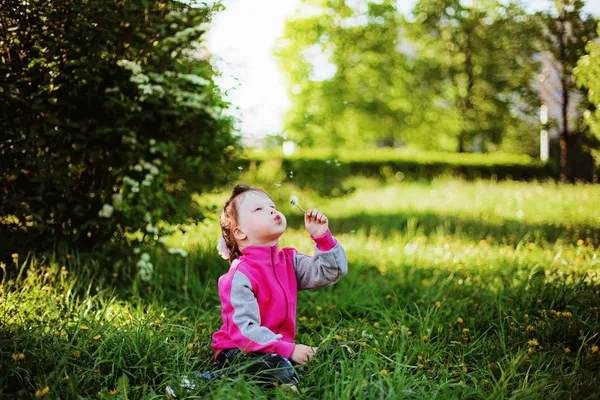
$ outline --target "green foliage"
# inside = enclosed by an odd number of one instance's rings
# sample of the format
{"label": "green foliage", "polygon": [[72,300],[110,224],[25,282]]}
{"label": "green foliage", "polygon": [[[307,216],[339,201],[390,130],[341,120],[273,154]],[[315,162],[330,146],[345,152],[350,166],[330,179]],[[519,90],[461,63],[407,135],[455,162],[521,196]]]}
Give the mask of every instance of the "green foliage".
{"label": "green foliage", "polygon": [[402,142],[427,150],[463,151],[476,135],[484,151],[496,150],[506,130],[528,120],[529,135],[533,134],[528,116],[535,112],[533,93],[530,84],[537,66],[534,60],[536,28],[522,9],[514,4],[503,5],[493,1],[478,2],[472,6],[466,6],[457,0],[434,1],[420,0],[414,10],[414,22],[406,23],[392,0],[356,2],[333,1],[304,1],[295,16],[286,23],[284,35],[274,47],[282,68],[289,77],[289,91],[292,105],[286,117],[287,136],[304,146],[360,148],[366,144],[376,142],[390,147]]}
{"label": "green foliage", "polygon": [[[284,36],[279,40],[275,50],[283,69],[290,77],[289,90],[292,106],[286,117],[286,125],[290,138],[306,146],[355,147],[372,140],[385,140],[393,143],[401,138],[403,130],[415,124],[423,105],[406,96],[410,91],[408,87],[411,79],[407,57],[397,50],[400,19],[393,1],[386,0],[376,3],[366,2],[354,4],[358,9],[352,8],[349,3],[336,1],[305,1],[302,7],[311,8],[310,16],[298,15],[286,23]],[[330,69],[334,72],[332,76],[323,76],[323,72]]]}
{"label": "green foliage", "polygon": [[[600,75],[600,46],[591,40],[586,47],[587,54],[583,55],[578,61],[574,72],[577,84],[586,88],[589,102],[593,105],[600,105],[600,83],[598,79]],[[595,150],[595,159],[599,159],[598,149],[600,149],[600,107],[594,106],[583,112],[585,122],[589,127],[592,138],[590,138],[592,143],[591,148]],[[600,37],[600,25],[598,25],[597,33]]]}
{"label": "green foliage", "polygon": [[129,234],[142,229],[145,240],[158,237],[157,221],[168,220],[175,223],[203,217],[189,200],[190,193],[207,191],[228,181],[233,168],[230,162],[238,148],[237,139],[232,136],[232,122],[220,112],[227,106],[212,79],[215,72],[202,52],[201,39],[216,8],[194,7],[175,1],[80,1],[26,2],[11,0],[3,10],[0,74],[3,78],[0,90],[0,178],[0,235],[5,239],[0,246],[0,253],[29,249],[66,251],[69,246],[85,251],[100,251],[107,242],[114,241],[120,246]]}
{"label": "green foliage", "polygon": [[530,84],[538,67],[538,63],[534,59],[538,31],[523,9],[515,3],[502,4],[494,0],[481,1],[468,5],[458,0],[435,1],[431,0],[419,0],[413,11],[414,22],[407,24],[407,32],[416,44],[419,57],[433,69],[437,70],[437,74],[423,74],[418,77],[437,89],[433,113],[453,115],[454,121],[447,120],[437,125],[438,129],[447,129],[449,134],[456,138],[456,148],[460,153],[476,140],[482,141],[483,148],[499,144],[508,128],[520,124],[525,117],[534,113],[535,96]]}
{"label": "green foliage", "polygon": [[375,178],[385,181],[429,181],[440,176],[453,176],[471,180],[480,178],[485,179],[544,180],[555,176],[555,167],[551,164],[546,164],[536,161],[525,155],[503,154],[497,153],[489,154],[467,153],[418,153],[402,152],[391,149],[372,149],[368,151],[346,151],[333,153],[322,149],[301,151],[291,156],[285,157],[281,154],[271,151],[266,152],[260,151],[249,152],[246,156],[248,172],[247,178],[269,185],[275,182],[293,182],[302,188],[310,188],[323,195],[338,196],[353,190],[353,187],[344,187],[343,180],[350,176],[361,176]]}
{"label": "green foliage", "polygon": [[[331,229],[347,250],[350,273],[332,287],[299,293],[297,342],[326,348],[333,343],[339,347],[337,363],[325,356],[307,367],[301,387],[304,397],[328,399],[421,398],[593,398],[596,394],[600,355],[599,282],[597,263],[600,241],[598,198],[600,186],[447,180],[432,183],[404,182],[383,185],[375,180],[351,178],[359,189],[350,196],[326,199],[309,190],[299,193],[300,204],[323,210],[330,217]],[[2,278],[0,289],[0,393],[9,398],[33,398],[38,390],[48,387],[47,398],[163,398],[167,384],[177,388],[182,376],[214,369],[211,336],[221,325],[216,278],[229,268],[214,250],[219,227],[217,210],[173,246],[187,244],[190,253],[189,300],[182,295],[185,276],[181,259],[159,252],[152,254],[158,272],[147,287],[126,291],[87,274],[92,268],[63,260],[20,259],[1,267],[16,279]],[[188,397],[219,398],[298,398],[253,382],[247,375],[200,384]],[[310,255],[315,246],[302,226],[302,215],[286,203],[290,194],[301,190],[296,186],[285,184],[275,189],[265,187],[288,218],[288,229],[279,243]],[[227,188],[209,200],[219,203],[229,194]]]}
{"label": "green foliage", "polygon": [[[596,109],[596,105],[588,101],[588,88],[584,85],[578,90],[574,75],[578,60],[585,55],[587,43],[592,43],[596,36],[597,19],[583,12],[584,0],[555,0],[556,9],[549,13],[539,14],[540,21],[543,31],[543,45],[542,49],[550,53],[560,80],[558,87],[552,89],[558,96],[553,93],[550,99],[559,98],[558,104],[561,109],[559,121],[560,139],[559,153],[557,158],[560,164],[560,176],[562,181],[568,180],[572,181],[576,178],[587,175],[593,175],[593,161],[589,153],[588,148],[600,148],[600,142],[589,133],[582,121],[584,115],[589,114]],[[570,112],[571,105],[579,101],[577,115]],[[577,95],[582,95],[583,99],[579,100]],[[582,164],[581,159],[587,161]]]}

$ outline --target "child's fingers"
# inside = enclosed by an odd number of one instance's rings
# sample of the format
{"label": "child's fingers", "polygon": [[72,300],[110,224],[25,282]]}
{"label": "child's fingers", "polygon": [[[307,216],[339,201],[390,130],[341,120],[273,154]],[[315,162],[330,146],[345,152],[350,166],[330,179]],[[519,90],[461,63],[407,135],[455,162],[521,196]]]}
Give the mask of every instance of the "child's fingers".
{"label": "child's fingers", "polygon": [[325,223],[327,221],[327,217],[321,212],[317,209],[312,209],[307,211],[305,215],[306,219],[316,221],[321,223]]}

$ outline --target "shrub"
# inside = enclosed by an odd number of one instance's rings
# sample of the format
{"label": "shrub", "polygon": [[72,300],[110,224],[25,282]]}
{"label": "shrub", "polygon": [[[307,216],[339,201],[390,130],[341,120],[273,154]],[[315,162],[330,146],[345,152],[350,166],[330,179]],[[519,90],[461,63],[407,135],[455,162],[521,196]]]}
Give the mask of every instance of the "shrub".
{"label": "shrub", "polygon": [[157,222],[164,219],[175,223],[202,218],[201,210],[193,209],[190,193],[207,191],[228,181],[235,169],[231,162],[239,149],[238,141],[232,134],[232,121],[220,111],[227,106],[213,80],[214,71],[202,52],[199,42],[216,8],[197,8],[175,1],[150,0],[130,2],[115,0],[96,2],[81,1],[25,2],[9,0],[10,5],[3,10],[3,21],[7,22],[0,39],[0,74],[3,78],[0,94],[0,179],[0,236],[4,239],[0,245],[0,254],[20,250],[60,250],[105,251],[109,242],[120,244],[131,241],[130,233],[143,230],[138,239],[157,238]]}

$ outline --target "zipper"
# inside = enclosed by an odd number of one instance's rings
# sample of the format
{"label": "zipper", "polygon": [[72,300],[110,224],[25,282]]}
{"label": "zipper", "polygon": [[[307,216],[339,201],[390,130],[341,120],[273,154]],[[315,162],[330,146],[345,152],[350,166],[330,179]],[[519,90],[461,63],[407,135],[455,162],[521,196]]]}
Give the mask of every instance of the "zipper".
{"label": "zipper", "polygon": [[276,280],[282,290],[284,294],[285,304],[285,317],[283,321],[278,328],[276,334],[279,334],[280,330],[287,320],[288,316],[288,309],[289,307],[286,292],[283,286],[280,282],[276,274],[273,256],[273,249],[271,249],[271,258],[273,273]]}

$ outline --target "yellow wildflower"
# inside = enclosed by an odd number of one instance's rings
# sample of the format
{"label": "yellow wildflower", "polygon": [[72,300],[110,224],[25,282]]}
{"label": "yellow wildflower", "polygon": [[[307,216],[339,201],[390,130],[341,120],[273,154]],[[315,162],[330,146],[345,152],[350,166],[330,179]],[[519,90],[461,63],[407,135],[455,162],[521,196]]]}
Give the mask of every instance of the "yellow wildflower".
{"label": "yellow wildflower", "polygon": [[462,369],[464,373],[467,373],[468,371],[467,367],[463,367]]}
{"label": "yellow wildflower", "polygon": [[528,325],[525,330],[528,333],[530,333],[534,331],[534,327],[532,325]]}
{"label": "yellow wildflower", "polygon": [[385,369],[384,368],[381,372],[381,375],[386,376],[390,373]]}
{"label": "yellow wildflower", "polygon": [[355,328],[350,328],[349,331],[351,332],[355,332]]}
{"label": "yellow wildflower", "polygon": [[571,349],[568,347],[567,347],[564,349],[565,353],[571,353]]}
{"label": "yellow wildflower", "polygon": [[363,385],[367,383],[367,381],[363,379],[361,382],[362,385],[363,383]]}
{"label": "yellow wildflower", "polygon": [[567,319],[572,317],[572,313],[570,312],[564,312],[563,311],[562,316]]}
{"label": "yellow wildflower", "polygon": [[100,374],[100,370],[99,369],[95,369],[94,371],[93,369],[93,374],[98,375]]}
{"label": "yellow wildflower", "polygon": [[539,341],[538,343],[537,339],[532,339],[528,341],[528,345],[531,347],[535,347],[539,345]]}
{"label": "yellow wildflower", "polygon": [[49,387],[47,386],[42,389],[40,389],[36,390],[35,396],[38,398],[40,398],[46,396],[49,392]]}
{"label": "yellow wildflower", "polygon": [[376,322],[372,325],[376,328],[379,328],[380,326],[381,325],[377,322]]}
{"label": "yellow wildflower", "polygon": [[85,331],[89,330],[89,327],[85,325],[83,325],[79,328],[83,331]]}
{"label": "yellow wildflower", "polygon": [[109,394],[113,396],[118,394],[119,392],[119,390],[115,389],[112,390],[111,391],[110,389]]}
{"label": "yellow wildflower", "polygon": [[464,322],[462,318],[460,317],[458,317],[456,321],[458,324],[462,324]]}
{"label": "yellow wildflower", "polygon": [[426,344],[428,341],[428,337],[427,336],[423,336],[422,339]]}
{"label": "yellow wildflower", "polygon": [[81,354],[79,350],[77,350],[72,353],[72,354],[74,358],[79,359],[81,356]]}
{"label": "yellow wildflower", "polygon": [[367,345],[367,343],[365,342],[361,342],[361,346],[364,347],[368,346]]}
{"label": "yellow wildflower", "polygon": [[597,353],[599,349],[598,345],[594,345],[593,347],[592,345],[591,352],[593,353]]}
{"label": "yellow wildflower", "polygon": [[97,341],[98,340],[102,338],[102,335],[99,334],[93,337],[93,339]]}
{"label": "yellow wildflower", "polygon": [[13,253],[12,256],[13,261],[16,262],[18,261],[18,257],[19,257],[18,253]]}
{"label": "yellow wildflower", "polygon": [[462,331],[462,334],[465,335],[469,334],[470,330],[468,328],[464,328]]}
{"label": "yellow wildflower", "polygon": [[67,374],[63,379],[64,382],[69,382],[70,378],[69,374],[68,376]]}
{"label": "yellow wildflower", "polygon": [[391,330],[390,330],[386,333],[390,336],[394,335],[393,334],[393,331]]}
{"label": "yellow wildflower", "polygon": [[338,341],[342,340],[342,337],[341,336],[336,334],[337,335],[334,335],[335,340]]}
{"label": "yellow wildflower", "polygon": [[316,311],[322,311],[322,307],[320,306],[316,306]]}
{"label": "yellow wildflower", "polygon": [[15,361],[19,361],[25,359],[25,355],[22,353],[12,354],[12,359]]}
{"label": "yellow wildflower", "polygon": [[440,301],[436,301],[435,304],[436,307],[439,308],[441,307],[441,303]]}

